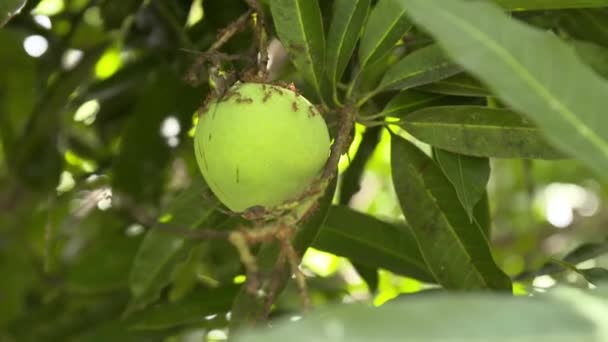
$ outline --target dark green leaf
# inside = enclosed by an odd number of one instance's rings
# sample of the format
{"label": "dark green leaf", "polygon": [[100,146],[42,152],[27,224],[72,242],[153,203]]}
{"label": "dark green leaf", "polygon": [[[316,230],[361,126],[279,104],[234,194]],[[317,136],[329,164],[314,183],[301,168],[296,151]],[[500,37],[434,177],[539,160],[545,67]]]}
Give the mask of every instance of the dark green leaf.
{"label": "dark green leaf", "polygon": [[435,45],[431,45],[415,51],[406,56],[397,63],[387,70],[379,85],[378,91],[393,90],[403,90],[430,83],[435,82],[454,75],[461,71],[461,68],[448,59],[439,46]]}
{"label": "dark green leaf", "polygon": [[341,176],[341,185],[339,193],[340,198],[339,201],[340,204],[348,204],[350,200],[360,189],[360,182],[367,162],[374,151],[379,141],[381,129],[381,127],[374,127],[366,129],[363,134],[361,142],[354,158],[353,158],[346,171],[343,172]]}
{"label": "dark green leaf", "polygon": [[87,248],[82,252],[82,256],[68,269],[66,276],[66,285],[72,291],[90,294],[114,290],[127,287],[127,279],[125,276],[129,271],[139,243],[142,239],[126,236],[121,230],[118,234],[110,234],[97,239]]}
{"label": "dark green leaf", "polygon": [[576,50],[580,58],[590,66],[593,70],[604,78],[608,78],[608,48],[592,43],[587,42],[583,41],[572,41],[571,44]]}
{"label": "dark green leaf", "polygon": [[509,110],[505,109],[476,106],[441,106],[439,107],[429,107],[418,111],[404,117],[400,125],[416,138],[433,146],[453,152],[472,156],[504,158],[528,158],[551,159],[563,157],[561,153],[557,152],[545,141],[540,130],[523,117]]}
{"label": "dark green leaf", "polygon": [[172,328],[178,326],[189,324],[201,323],[206,321],[205,316],[214,314],[227,312],[230,308],[232,301],[238,290],[238,286],[234,285],[230,285],[217,288],[198,289],[182,299],[178,301],[170,303],[164,303],[156,305],[143,312],[137,313],[128,318],[133,329],[140,330],[154,330]]}
{"label": "dark green leaf", "polygon": [[596,9],[586,9],[563,11],[559,21],[560,27],[568,33],[572,37],[582,40],[596,43],[605,47],[608,47],[608,29],[606,26],[606,18],[608,14],[608,9],[602,8],[598,8]]}
{"label": "dark green leaf", "polygon": [[434,155],[435,159],[445,175],[455,188],[458,198],[465,209],[471,220],[473,220],[473,211],[479,200],[483,197],[490,174],[490,166],[489,159],[485,158],[468,156],[447,151],[440,149],[434,149]]}
{"label": "dark green leaf", "polygon": [[332,206],[326,221],[313,244],[315,248],[338,255],[343,256],[357,263],[371,267],[388,269],[396,273],[415,278],[428,282],[433,282],[433,277],[428,270],[415,239],[407,226],[391,224],[353,210],[345,206]]}
{"label": "dark green leaf", "polygon": [[495,264],[485,235],[478,225],[470,222],[461,204],[453,187],[435,163],[415,146],[398,136],[393,136],[391,145],[392,175],[398,199],[404,214],[410,225],[426,262],[435,279],[446,289],[494,289],[509,290],[511,286],[510,280]]}
{"label": "dark green leaf", "polygon": [[378,308],[363,304],[340,305],[319,310],[295,323],[285,320],[281,323],[273,324],[273,329],[262,329],[241,334],[234,339],[239,342],[312,341],[423,341],[428,342],[461,341],[524,342],[547,341],[572,342],[597,342],[606,341],[605,318],[608,313],[606,298],[597,291],[589,291],[567,288],[562,288],[545,295],[530,297],[515,297],[493,294],[453,294],[431,293],[427,295],[408,296],[400,300],[394,300]]}
{"label": "dark green leaf", "polygon": [[335,92],[336,86],[343,74],[355,48],[357,42],[361,33],[370,8],[370,0],[336,0],[334,4],[333,15],[328,34],[327,43],[327,72],[331,83],[332,91]]}
{"label": "dark green leaf", "polygon": [[150,201],[154,203],[164,188],[165,168],[170,158],[170,147],[166,138],[160,133],[163,121],[171,117],[182,122],[181,118],[190,118],[200,101],[200,95],[196,89],[183,84],[173,72],[161,67],[153,82],[149,82],[134,107],[132,116],[128,122],[122,135],[121,148],[120,153],[116,159],[113,168],[114,173],[113,184],[116,190],[127,193],[135,200],[139,202]]}
{"label": "dark green leaf", "polygon": [[207,187],[200,177],[195,177],[189,187],[170,203],[169,207],[164,213],[162,223],[148,231],[137,252],[129,277],[129,281],[131,292],[134,298],[132,308],[139,308],[156,299],[164,286],[169,282],[171,274],[185,243],[185,238],[167,231],[162,228],[168,225],[182,229],[188,229],[192,230],[204,224],[217,206],[217,202],[207,191]]}
{"label": "dark green leaf", "polygon": [[397,0],[413,19],[435,37],[453,59],[478,78],[488,85],[505,104],[528,116],[536,122],[550,142],[564,152],[582,161],[601,177],[606,177],[605,171],[608,167],[608,130],[604,129],[608,124],[604,111],[608,106],[608,82],[596,74],[578,58],[574,50],[553,34],[516,21],[494,5],[476,2],[428,0]]}
{"label": "dark green leaf", "polygon": [[[564,262],[575,265],[584,261],[598,257],[608,253],[608,239],[600,243],[591,243],[583,244],[567,254],[563,259]],[[564,270],[563,266],[558,262],[552,260],[544,264],[539,270],[532,272],[525,272],[517,276],[516,279],[525,279],[538,276],[560,272]]]}
{"label": "dark green leaf", "polygon": [[429,84],[422,86],[418,89],[429,92],[448,95],[478,97],[486,97],[491,95],[491,92],[484,87],[480,82],[467,74],[461,72],[461,74]]}
{"label": "dark green leaf", "polygon": [[608,0],[485,0],[487,1],[491,1],[498,4],[508,10],[518,11],[539,10],[560,9],[577,8],[603,7],[608,6]]}
{"label": "dark green leaf", "polygon": [[359,275],[365,282],[367,285],[370,293],[375,293],[378,289],[379,277],[377,268],[371,267],[361,264],[352,262],[352,264],[355,269]]}
{"label": "dark green leaf", "polygon": [[0,28],[4,26],[13,16],[17,15],[20,11],[26,4],[27,0],[3,0],[0,4]]}
{"label": "dark green leaf", "polygon": [[608,270],[604,268],[596,267],[592,267],[594,268],[584,269],[578,269],[578,272],[584,276],[587,281],[595,285],[598,285],[604,282],[608,281]]}
{"label": "dark green leaf", "polygon": [[420,92],[413,90],[406,90],[396,95],[387,103],[382,112],[386,117],[397,117],[401,118],[419,109],[434,105],[441,105],[451,98],[448,96],[437,94],[431,94]]}
{"label": "dark green leaf", "polygon": [[359,63],[362,69],[388,54],[391,50],[403,36],[403,35],[409,31],[412,26],[405,14],[405,10],[397,5],[393,0],[380,0],[372,10],[361,40],[358,57],[359,57]]}
{"label": "dark green leaf", "polygon": [[77,89],[87,83],[91,77],[93,68],[105,50],[106,44],[100,44],[84,54],[83,58],[73,69],[59,73],[49,87],[46,88],[44,93],[33,109],[26,127],[17,139],[18,150],[15,163],[13,163],[13,171],[27,184],[41,191],[47,191],[55,188],[58,182],[61,169],[62,157],[57,148],[58,142],[58,128],[61,122],[60,118],[66,109],[71,97]]}
{"label": "dark green leaf", "polygon": [[323,98],[325,60],[325,39],[323,25],[318,0],[270,0],[270,7],[278,35],[284,46],[291,55],[296,66],[320,97]]}

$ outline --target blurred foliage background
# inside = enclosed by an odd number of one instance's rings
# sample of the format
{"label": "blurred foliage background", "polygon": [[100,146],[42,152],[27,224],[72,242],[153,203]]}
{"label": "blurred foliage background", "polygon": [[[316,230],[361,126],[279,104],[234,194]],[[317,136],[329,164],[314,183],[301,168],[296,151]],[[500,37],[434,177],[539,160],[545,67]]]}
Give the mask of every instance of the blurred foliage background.
{"label": "blurred foliage background", "polygon": [[[200,179],[191,144],[191,133],[197,108],[209,92],[207,69],[196,70],[197,85],[189,81],[197,55],[193,51],[206,51],[215,40],[219,32],[249,9],[242,0],[121,0],[34,0],[26,1],[2,0],[0,15],[21,8],[0,32],[0,270],[0,341],[126,341],[224,339],[230,307],[244,276],[236,253],[226,241],[181,241],[188,246],[175,256],[156,293],[139,302],[133,300],[129,278],[134,258],[145,234],[169,202]],[[500,160],[493,160],[488,199],[493,219],[491,238],[498,266],[517,281],[515,292],[521,294],[553,286],[557,281],[587,288],[590,283],[578,272],[554,265],[549,274],[540,276],[533,274],[554,258],[561,259],[581,245],[603,242],[606,236],[608,188],[577,161]],[[409,277],[328,252],[343,254],[320,243],[304,255],[304,268],[310,279],[311,295],[315,306],[338,302],[369,301],[376,305],[435,287]],[[334,202],[392,223],[403,220],[391,182],[389,135],[384,129],[359,127],[350,154],[369,153],[361,179],[361,189],[352,197],[337,193]],[[298,311],[298,292],[291,284],[276,304],[276,316]],[[252,48],[252,32],[238,33],[222,50],[230,54]],[[607,268],[608,257],[593,257],[570,260],[580,269]],[[294,67],[283,65],[279,76],[291,81]],[[212,212],[210,222],[226,222],[224,214]],[[545,24],[541,12],[524,19]],[[343,172],[349,168],[349,158],[343,157],[339,168]],[[330,219],[339,220],[339,209],[333,209]],[[322,11],[329,11],[330,1],[322,1]],[[189,212],[197,212],[194,200]]]}

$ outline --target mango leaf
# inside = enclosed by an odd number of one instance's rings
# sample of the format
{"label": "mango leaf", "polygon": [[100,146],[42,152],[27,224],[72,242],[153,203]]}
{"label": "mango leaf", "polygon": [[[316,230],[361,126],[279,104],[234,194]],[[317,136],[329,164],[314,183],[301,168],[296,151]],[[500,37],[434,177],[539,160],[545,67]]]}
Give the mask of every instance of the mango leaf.
{"label": "mango leaf", "polygon": [[446,289],[491,289],[510,290],[511,286],[510,280],[498,267],[493,260],[488,241],[484,233],[476,223],[471,223],[459,201],[455,190],[436,164],[420,150],[399,136],[392,136],[391,154],[392,176],[398,199],[404,214],[411,227],[429,269],[437,281]]}
{"label": "mango leaf", "polygon": [[571,41],[570,44],[574,47],[580,58],[590,66],[593,70],[604,78],[608,78],[608,48],[593,43],[582,41]]}
{"label": "mango leaf", "polygon": [[363,28],[370,8],[370,0],[336,0],[334,4],[333,15],[328,34],[327,43],[327,73],[329,77],[331,88],[335,93],[337,84],[341,78],[351,57]]}
{"label": "mango leaf", "polygon": [[439,94],[432,94],[421,92],[414,90],[405,90],[394,96],[385,106],[382,112],[383,116],[401,118],[411,113],[428,106],[447,104],[454,98]]}
{"label": "mango leaf", "polygon": [[314,248],[345,257],[359,264],[371,267],[387,269],[396,273],[418,279],[427,282],[433,282],[433,277],[428,270],[415,239],[410,230],[407,226],[393,224],[379,220],[371,216],[357,212],[345,206],[332,206],[330,210],[326,221],[313,244]]}
{"label": "mango leaf", "polygon": [[559,9],[580,8],[603,7],[608,6],[608,0],[486,0],[486,1],[495,3],[508,10],[517,11],[544,10]]}
{"label": "mango leaf", "polygon": [[548,274],[556,273],[564,270],[564,269],[560,262],[562,261],[566,263],[575,265],[582,262],[607,254],[608,254],[608,239],[598,243],[586,243],[579,246],[570,252],[558,262],[551,260],[546,263],[536,271],[528,272],[524,272],[515,277],[515,279],[521,280]]}
{"label": "mango leaf", "polygon": [[405,33],[409,31],[412,25],[405,15],[405,10],[391,0],[379,0],[376,5],[372,10],[361,40],[358,57],[361,69],[362,69],[388,54]]}
{"label": "mango leaf", "polygon": [[290,53],[297,68],[314,89],[319,97],[323,99],[325,59],[325,38],[321,14],[319,6],[318,0],[270,0],[270,7],[274,21],[278,36],[286,50]]}
{"label": "mango leaf", "polygon": [[562,154],[558,152],[547,143],[538,128],[521,116],[507,109],[482,107],[478,106],[442,106],[438,107],[428,107],[404,117],[400,125],[416,138],[434,146],[452,152],[481,157],[512,158],[530,158],[549,159],[562,158]]}
{"label": "mango leaf", "polygon": [[230,308],[232,301],[238,290],[238,286],[231,284],[217,288],[200,288],[192,292],[187,296],[175,302],[158,304],[142,312],[136,313],[129,317],[132,329],[137,330],[155,330],[171,328],[188,324],[194,324],[206,322],[205,316],[214,314],[227,312]]}
{"label": "mango leaf", "polygon": [[367,285],[370,293],[374,294],[378,291],[379,278],[378,269],[354,262],[350,261],[359,275],[364,281]]}
{"label": "mango leaf", "polygon": [[27,0],[3,0],[0,4],[0,28],[4,26],[13,16],[17,15],[26,4]]}
{"label": "mango leaf", "polygon": [[379,142],[381,130],[380,126],[367,128],[363,134],[361,142],[354,157],[345,171],[341,175],[341,185],[339,193],[339,204],[348,204],[350,200],[360,189],[360,182],[366,165],[370,157],[375,150]]}
{"label": "mango leaf", "polygon": [[182,229],[188,229],[192,230],[204,224],[214,210],[218,206],[218,202],[207,192],[208,188],[201,177],[194,177],[191,185],[170,203],[168,209],[164,211],[162,222],[147,232],[136,254],[129,277],[129,283],[133,299],[131,306],[133,310],[138,309],[157,299],[161,290],[170,280],[170,276],[179,258],[182,254],[186,238],[166,231],[162,228],[167,224]]}
{"label": "mango leaf", "polygon": [[606,177],[605,171],[608,167],[608,130],[604,129],[608,123],[604,112],[608,105],[608,82],[594,73],[592,69],[580,60],[573,49],[555,35],[519,22],[494,5],[476,2],[428,0],[396,0],[421,27],[429,31],[446,50],[453,59],[486,84],[507,105],[531,118],[539,127],[550,142],[565,153],[582,161],[602,178]]}
{"label": "mango leaf", "polygon": [[473,221],[473,212],[476,205],[484,195],[487,183],[490,176],[490,166],[489,159],[485,158],[468,156],[447,151],[440,149],[434,149],[434,157],[444,174],[454,187],[456,191],[458,198],[465,209],[471,221]]}
{"label": "mango leaf", "polygon": [[595,43],[608,48],[608,30],[606,27],[606,17],[608,14],[608,9],[604,8],[598,8],[596,9],[581,9],[565,11],[562,11],[559,20],[559,27],[569,35],[574,38]]}
{"label": "mango leaf", "polygon": [[139,238],[126,236],[122,230],[117,233],[109,234],[107,233],[96,239],[89,247],[82,251],[81,257],[75,260],[74,264],[70,266],[66,273],[66,285],[69,290],[79,293],[90,294],[101,293],[128,287],[126,275],[129,271],[141,239]]}
{"label": "mango leaf", "polygon": [[605,327],[608,314],[607,296],[602,292],[568,288],[561,288],[533,297],[517,297],[484,293],[467,294],[431,293],[424,295],[408,296],[401,300],[394,300],[378,308],[363,304],[351,304],[328,307],[314,312],[297,322],[291,322],[287,319],[273,324],[273,328],[245,331],[234,337],[236,342],[315,341],[423,341],[427,342],[456,341],[533,342],[546,340],[564,342],[604,342],[608,337]]}
{"label": "mango leaf", "polygon": [[460,72],[461,68],[449,60],[438,45],[433,44],[415,51],[409,54],[387,70],[379,85],[377,91],[396,90],[403,90],[430,83],[452,76]]}
{"label": "mango leaf", "polygon": [[460,74],[419,87],[419,90],[426,91],[433,93],[458,96],[481,97],[486,97],[491,95],[491,92],[477,80],[469,75],[461,72]]}

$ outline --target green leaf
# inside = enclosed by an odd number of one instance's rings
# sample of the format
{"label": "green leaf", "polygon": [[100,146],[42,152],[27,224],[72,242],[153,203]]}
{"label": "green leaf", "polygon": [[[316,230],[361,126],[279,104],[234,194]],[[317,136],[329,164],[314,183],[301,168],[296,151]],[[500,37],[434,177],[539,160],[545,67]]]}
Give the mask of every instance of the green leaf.
{"label": "green leaf", "polygon": [[439,107],[429,107],[418,111],[404,117],[400,125],[416,138],[433,146],[452,152],[481,157],[512,158],[530,158],[549,159],[562,158],[562,154],[556,151],[546,142],[539,129],[523,117],[507,109],[482,107],[478,106],[441,106]]}
{"label": "green leaf", "polygon": [[[563,262],[575,265],[580,263],[603,255],[608,254],[608,240],[604,240],[603,242],[597,243],[587,243],[580,246],[571,251],[563,258]],[[530,272],[524,272],[516,277],[518,280],[530,278],[538,276],[560,272],[564,270],[563,266],[558,262],[552,260],[544,264],[538,271]]]}
{"label": "green leaf", "polygon": [[323,25],[318,0],[270,0],[270,7],[276,28],[278,36],[286,49],[291,55],[296,66],[306,80],[315,90],[318,95],[323,98],[324,81],[325,43],[325,39]]}
{"label": "green leaf", "polygon": [[467,74],[463,73],[429,84],[419,87],[419,90],[427,91],[433,93],[458,96],[481,97],[486,97],[491,95],[491,92],[484,87],[479,81]]}
{"label": "green leaf", "polygon": [[493,294],[432,294],[406,297],[402,300],[395,300],[377,308],[362,304],[348,304],[324,308],[314,312],[295,323],[287,319],[273,324],[273,328],[248,331],[234,337],[237,342],[310,341],[422,341],[426,342],[455,341],[529,342],[544,341],[575,342],[596,342],[605,341],[607,337],[605,326],[608,313],[607,297],[595,291],[566,288],[560,288],[543,295],[532,297],[515,297]]}
{"label": "green leaf", "polygon": [[486,188],[490,175],[490,166],[489,159],[485,158],[468,156],[447,151],[440,149],[434,149],[434,157],[444,174],[454,187],[456,191],[458,198],[466,211],[471,221],[473,221],[473,212],[475,207],[485,193]]}
{"label": "green leaf", "polygon": [[27,0],[3,0],[0,4],[0,28],[2,28],[13,16],[17,15],[26,4]]}
{"label": "green leaf", "polygon": [[363,134],[361,142],[354,157],[346,170],[341,175],[341,185],[339,193],[339,204],[348,204],[350,200],[360,189],[360,181],[368,161],[375,150],[379,142],[381,130],[381,127],[375,127],[367,128]]}
{"label": "green leaf", "polygon": [[162,222],[147,232],[136,254],[129,277],[129,282],[133,300],[132,307],[135,309],[140,308],[153,301],[158,297],[162,288],[169,282],[171,273],[183,250],[185,242],[185,237],[165,231],[164,227],[168,224],[173,227],[192,230],[204,224],[218,205],[217,201],[207,192],[207,187],[199,176],[192,179],[192,184],[169,204],[162,217]]}
{"label": "green leaf", "polygon": [[389,53],[398,42],[410,29],[412,25],[405,15],[405,10],[397,5],[393,0],[379,0],[375,7],[371,11],[370,16],[361,39],[358,56],[361,69],[365,68]]}
{"label": "green leaf", "polygon": [[430,83],[452,76],[460,72],[461,68],[448,59],[444,53],[438,45],[433,44],[415,51],[407,55],[397,63],[387,70],[381,81],[377,91],[396,90],[403,90]]}
{"label": "green leaf", "polygon": [[536,122],[551,143],[569,155],[582,161],[601,177],[606,177],[605,171],[608,167],[608,130],[604,129],[608,124],[604,109],[608,107],[608,82],[596,74],[578,58],[574,50],[553,34],[516,21],[497,7],[489,4],[475,2],[428,0],[396,0],[421,27],[429,31],[439,42],[453,59],[478,78],[488,85],[505,104],[526,115]]}
{"label": "green leaf", "polygon": [[451,98],[447,96],[439,94],[430,94],[413,90],[408,90],[400,92],[396,95],[387,103],[382,112],[385,116],[402,118],[411,113],[423,108],[434,105],[439,105],[447,103]]}
{"label": "green leaf", "polygon": [[370,0],[336,0],[334,4],[333,15],[328,34],[327,43],[327,72],[331,83],[332,91],[336,92],[336,85],[340,80],[352,55],[362,30],[370,8]]}
{"label": "green leaf", "polygon": [[127,287],[127,277],[124,277],[129,271],[139,244],[141,240],[140,238],[130,237],[125,235],[122,229],[117,233],[103,235],[95,240],[92,244],[82,251],[82,254],[67,271],[66,278],[66,285],[69,290],[79,293],[92,294],[114,290]]}
{"label": "green leaf", "polygon": [[415,146],[400,137],[392,136],[391,143],[392,177],[399,202],[406,218],[411,227],[429,269],[437,281],[446,289],[493,289],[510,290],[511,286],[510,280],[495,264],[485,235],[476,223],[471,223],[459,201],[455,190],[436,164]]}
{"label": "green leaf", "polygon": [[350,261],[359,275],[365,282],[368,286],[369,292],[373,294],[377,292],[378,289],[379,279],[378,269],[354,262]]}
{"label": "green leaf", "polygon": [[563,11],[559,19],[559,24],[560,28],[568,33],[572,37],[582,40],[596,43],[605,47],[608,47],[608,29],[606,26],[606,17],[608,14],[608,9],[604,8],[599,8],[595,9],[586,9]]}
{"label": "green leaf", "polygon": [[202,323],[206,321],[205,316],[214,314],[227,312],[230,308],[232,301],[238,290],[238,286],[234,285],[227,285],[217,288],[202,288],[198,289],[176,302],[159,304],[139,313],[133,314],[129,319],[132,328],[136,330],[155,330],[171,328],[188,324]]}
{"label": "green leaf", "polygon": [[604,268],[596,267],[592,267],[594,268],[582,269],[578,269],[578,272],[584,276],[587,281],[595,285],[598,285],[604,282],[608,281],[608,270]]}
{"label": "green leaf", "polygon": [[542,10],[578,8],[604,7],[608,5],[608,0],[485,0],[487,1],[496,3],[504,8],[508,10],[519,11]]}
{"label": "green leaf", "polygon": [[428,282],[433,282],[433,277],[428,270],[415,239],[408,227],[403,225],[395,225],[355,211],[345,206],[332,206],[326,221],[313,244],[317,249],[345,257],[357,263],[371,267],[387,269],[393,272]]}
{"label": "green leaf", "polygon": [[604,78],[608,78],[608,48],[592,43],[587,42],[583,41],[571,41],[570,44],[575,48],[578,55],[582,60],[590,66],[593,70]]}

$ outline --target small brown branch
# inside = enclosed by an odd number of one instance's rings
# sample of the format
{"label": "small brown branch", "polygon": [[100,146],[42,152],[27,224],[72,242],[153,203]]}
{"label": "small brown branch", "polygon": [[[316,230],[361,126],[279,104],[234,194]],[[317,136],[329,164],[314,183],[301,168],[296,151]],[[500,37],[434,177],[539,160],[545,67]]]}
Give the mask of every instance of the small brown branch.
{"label": "small brown branch", "polygon": [[252,11],[253,10],[249,9],[242,15],[238,19],[233,22],[227,27],[221,31],[217,39],[208,50],[207,52],[217,51],[233,37],[237,33],[244,29],[251,15]]}

